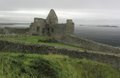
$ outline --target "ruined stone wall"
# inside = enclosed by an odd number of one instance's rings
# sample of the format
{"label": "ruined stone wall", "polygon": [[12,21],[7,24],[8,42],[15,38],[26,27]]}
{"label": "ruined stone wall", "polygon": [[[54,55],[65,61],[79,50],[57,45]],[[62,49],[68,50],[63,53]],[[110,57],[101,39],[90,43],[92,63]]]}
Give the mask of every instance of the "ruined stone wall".
{"label": "ruined stone wall", "polygon": [[84,52],[72,50],[64,49],[60,49],[53,47],[45,45],[31,45],[20,43],[16,43],[5,41],[0,41],[0,51],[7,52],[7,51],[10,52],[16,52],[31,53],[46,54],[58,54],[65,55],[76,58],[84,58],[89,59],[100,62],[106,63],[112,65],[114,67],[119,69],[120,71],[120,57],[118,56],[113,55],[103,54],[88,52]]}
{"label": "ruined stone wall", "polygon": [[58,38],[64,36],[66,32],[66,24],[58,24],[54,26],[54,35],[52,35]]}
{"label": "ruined stone wall", "polygon": [[6,27],[1,29],[0,30],[0,34],[27,34],[25,33],[29,32],[29,28],[22,28],[10,27]]}
{"label": "ruined stone wall", "polygon": [[51,26],[51,27],[56,24],[58,24],[58,18],[54,10],[52,9],[51,9],[46,19],[47,24]]}
{"label": "ruined stone wall", "polygon": [[43,28],[45,28],[46,23],[45,19],[39,18],[34,18],[34,22],[32,24],[31,22],[30,31],[31,34],[41,35],[42,36],[43,35],[42,30],[43,32]]}
{"label": "ruined stone wall", "polygon": [[73,19],[68,19],[66,23],[66,33],[69,34],[73,34],[74,32],[74,24],[72,20]]}
{"label": "ruined stone wall", "polygon": [[30,33],[33,34],[44,36],[60,37],[62,37],[64,35],[69,34],[73,34],[74,30],[74,24],[72,20],[73,19],[68,19],[66,24],[59,24],[58,22],[58,18],[54,10],[52,9],[51,9],[46,19],[39,18],[35,18],[33,23],[31,23],[30,28]]}

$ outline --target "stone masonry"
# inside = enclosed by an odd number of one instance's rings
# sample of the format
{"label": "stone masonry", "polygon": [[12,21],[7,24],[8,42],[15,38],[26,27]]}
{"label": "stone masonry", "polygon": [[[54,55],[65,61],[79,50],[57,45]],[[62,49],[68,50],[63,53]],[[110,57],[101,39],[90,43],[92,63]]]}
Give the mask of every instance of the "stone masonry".
{"label": "stone masonry", "polygon": [[51,9],[46,19],[40,18],[34,18],[34,22],[32,24],[31,22],[30,29],[30,34],[34,35],[47,36],[61,37],[69,34],[73,34],[74,30],[74,24],[72,20],[73,19],[67,19],[66,23],[58,23],[58,18],[54,10],[52,9]]}

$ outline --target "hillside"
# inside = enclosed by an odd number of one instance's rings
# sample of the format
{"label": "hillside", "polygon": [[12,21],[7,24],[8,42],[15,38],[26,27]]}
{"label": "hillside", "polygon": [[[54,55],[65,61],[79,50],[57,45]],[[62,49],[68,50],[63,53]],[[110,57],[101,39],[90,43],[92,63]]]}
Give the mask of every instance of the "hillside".
{"label": "hillside", "polygon": [[63,37],[61,40],[61,42],[66,43],[64,44],[75,45],[73,46],[79,47],[85,50],[90,51],[101,52],[110,54],[108,53],[119,54],[120,54],[120,48],[112,46],[105,44],[100,43],[90,40],[84,38],[78,37],[74,35],[70,35]]}
{"label": "hillside", "polygon": [[30,54],[12,53],[5,53],[1,52],[0,57],[0,78],[120,78],[120,71],[117,70],[113,68],[109,65],[100,63],[94,61],[83,59],[81,59],[71,58],[67,56],[57,55],[46,55]]}
{"label": "hillside", "polygon": [[0,40],[8,41],[17,43],[28,44],[35,44],[44,45],[53,46],[58,48],[62,48],[76,50],[84,50],[82,48],[78,47],[77,47],[73,45],[66,44],[59,42],[53,38],[52,37],[40,36],[36,36],[22,35],[0,35]]}
{"label": "hillside", "polygon": [[[67,43],[57,40],[51,37],[41,36],[18,35],[0,35],[0,78],[120,78],[120,55],[115,53],[109,52],[101,52],[95,51],[94,47],[91,49],[86,49],[88,48],[84,45],[90,44],[99,46],[101,44],[93,42],[83,39],[80,39],[80,42],[82,41],[83,46],[73,45],[78,43],[69,44],[66,40]],[[107,46],[112,49],[114,49],[114,47],[110,46],[112,47]],[[74,39],[78,39],[79,41],[78,37]],[[103,48],[106,50],[106,47]],[[81,47],[84,46],[86,47]],[[109,50],[108,48],[107,51]]]}
{"label": "hillside", "polygon": [[22,35],[0,35],[0,40],[8,41],[12,42],[29,44],[35,44],[44,45],[53,46],[58,48],[62,48],[75,50],[86,51],[91,51],[103,53],[109,53],[107,54],[111,53],[116,54],[120,54],[120,48],[118,48],[111,46],[99,43],[89,40],[83,38],[77,37],[73,35],[69,35],[61,38],[62,39],[54,39],[53,37],[39,36]]}

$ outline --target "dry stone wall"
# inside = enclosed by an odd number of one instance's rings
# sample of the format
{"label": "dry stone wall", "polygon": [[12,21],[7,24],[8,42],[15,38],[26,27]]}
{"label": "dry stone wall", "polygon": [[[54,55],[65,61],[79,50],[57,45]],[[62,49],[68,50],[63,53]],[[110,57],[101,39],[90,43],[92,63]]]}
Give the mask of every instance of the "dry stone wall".
{"label": "dry stone wall", "polygon": [[5,52],[9,52],[7,51],[12,52],[12,51],[15,52],[32,53],[45,54],[58,54],[65,55],[76,58],[83,58],[90,59],[96,61],[102,62],[105,63],[110,64],[114,67],[120,69],[120,57],[118,56],[105,54],[101,54],[89,52],[83,52],[72,50],[64,49],[60,49],[53,47],[45,45],[38,45],[28,44],[30,45],[21,43],[16,43],[5,41],[0,41],[0,51],[3,52],[1,51]]}

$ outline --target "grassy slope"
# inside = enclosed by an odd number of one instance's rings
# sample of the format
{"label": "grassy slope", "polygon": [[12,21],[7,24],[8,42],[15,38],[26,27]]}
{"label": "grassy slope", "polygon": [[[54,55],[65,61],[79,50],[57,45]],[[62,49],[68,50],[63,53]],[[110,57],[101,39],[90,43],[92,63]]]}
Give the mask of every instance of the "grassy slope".
{"label": "grassy slope", "polygon": [[47,55],[29,54],[24,54],[18,53],[20,54],[14,53],[1,53],[0,56],[0,78],[120,78],[120,72],[117,70],[108,65],[92,61],[84,59],[75,59],[66,56],[58,55]]}
{"label": "grassy slope", "polygon": [[[5,40],[13,42],[16,42],[30,44],[40,44],[44,45],[53,46],[59,48],[63,48],[75,50],[82,50],[84,49],[71,45],[69,45],[57,42],[42,42],[39,40],[46,40],[51,39],[49,37],[37,36],[33,36],[19,35],[11,36],[13,35],[6,35],[8,36],[1,35],[0,38],[0,40]],[[38,41],[39,41],[39,42],[38,43]]]}
{"label": "grassy slope", "polygon": [[[46,55],[28,54],[24,54],[6,53],[1,53],[0,56],[0,78],[120,78],[120,72],[108,65],[102,64],[103,63],[94,62],[89,60],[83,59],[76,59],[70,58],[66,56],[56,55]],[[45,45],[54,46],[58,48],[62,48],[78,50],[83,50],[83,49],[70,45],[68,45],[56,42],[42,42],[38,40],[45,40],[49,39],[48,37],[32,36],[26,36],[20,35],[22,36],[0,36],[0,40],[5,40],[15,42],[30,44],[40,44]]]}
{"label": "grassy slope", "polygon": [[[105,54],[107,53],[104,52],[99,51],[101,52],[98,51],[88,50],[87,49],[78,47],[78,46],[66,44],[58,42],[42,42],[44,41],[48,41],[46,40],[52,39],[52,38],[44,36],[37,36],[23,35],[0,35],[0,40],[4,40],[12,42],[22,43],[29,44],[37,44],[44,45],[53,46],[57,48],[62,48],[66,49],[75,50],[83,51],[83,52],[87,50],[87,51],[97,53],[95,52]],[[113,53],[108,53],[111,54],[113,55]],[[118,56],[120,55],[115,55]]]}

